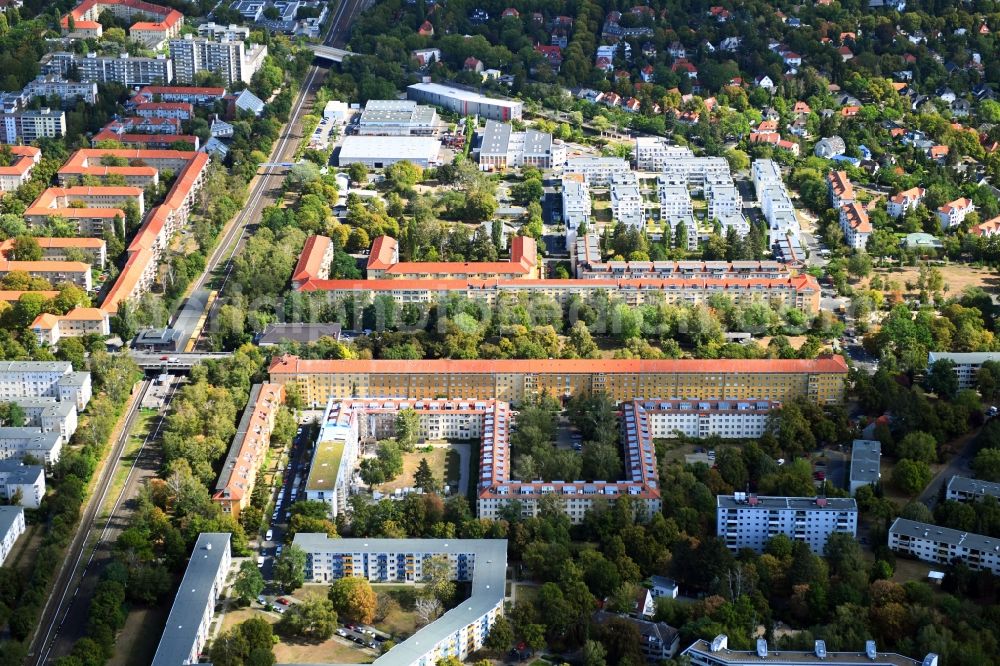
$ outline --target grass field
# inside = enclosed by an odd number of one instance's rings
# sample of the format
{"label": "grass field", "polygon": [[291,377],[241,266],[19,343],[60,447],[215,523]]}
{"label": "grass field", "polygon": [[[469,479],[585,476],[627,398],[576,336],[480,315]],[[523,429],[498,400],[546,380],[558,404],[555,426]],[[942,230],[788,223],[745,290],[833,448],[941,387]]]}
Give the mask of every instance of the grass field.
{"label": "grass field", "polygon": [[[371,652],[360,649],[337,636],[319,643],[311,643],[280,640],[273,648],[278,663],[351,663],[355,664],[370,663],[375,659]],[[227,613],[223,619],[222,632],[252,617],[261,618],[274,625],[279,619],[278,615],[258,609],[246,608]]]}
{"label": "grass field", "polygon": [[429,453],[418,449],[412,453],[403,453],[403,471],[392,481],[381,484],[376,489],[383,493],[391,493],[395,490],[414,486],[413,479],[414,474],[417,469],[422,458],[426,458],[436,479],[440,482],[446,478],[446,459],[450,449],[443,447],[434,447]]}
{"label": "grass field", "polygon": [[130,470],[138,455],[143,443],[153,427],[159,413],[152,409],[141,409],[138,419],[123,450],[122,454],[104,502],[98,515],[101,520],[107,520],[124,486]]}
{"label": "grass field", "polygon": [[[978,286],[989,292],[997,292],[1000,288],[1000,274],[993,270],[962,264],[936,266],[941,273],[949,295],[957,295],[970,286]],[[894,267],[890,269],[877,269],[873,272],[884,280],[896,280],[905,291],[907,282],[916,283],[919,269],[915,267],[906,267],[898,268]],[[916,296],[917,292],[907,292],[907,296]]]}

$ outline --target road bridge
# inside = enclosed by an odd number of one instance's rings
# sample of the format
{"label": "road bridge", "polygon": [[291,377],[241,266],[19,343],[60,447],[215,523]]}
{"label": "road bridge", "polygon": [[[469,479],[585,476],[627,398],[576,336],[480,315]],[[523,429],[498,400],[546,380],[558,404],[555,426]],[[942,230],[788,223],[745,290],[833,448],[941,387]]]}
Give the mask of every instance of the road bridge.
{"label": "road bridge", "polygon": [[312,44],[307,47],[313,51],[316,57],[320,59],[338,63],[342,62],[344,58],[355,54],[344,49],[318,44]]}

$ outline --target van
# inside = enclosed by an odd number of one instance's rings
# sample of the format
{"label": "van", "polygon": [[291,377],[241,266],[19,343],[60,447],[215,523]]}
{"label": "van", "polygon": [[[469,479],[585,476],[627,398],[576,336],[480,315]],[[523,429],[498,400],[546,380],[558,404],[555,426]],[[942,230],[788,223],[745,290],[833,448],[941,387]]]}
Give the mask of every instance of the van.
{"label": "van", "polygon": [[266,541],[271,541],[273,537],[273,531],[269,529],[266,531],[265,538]]}

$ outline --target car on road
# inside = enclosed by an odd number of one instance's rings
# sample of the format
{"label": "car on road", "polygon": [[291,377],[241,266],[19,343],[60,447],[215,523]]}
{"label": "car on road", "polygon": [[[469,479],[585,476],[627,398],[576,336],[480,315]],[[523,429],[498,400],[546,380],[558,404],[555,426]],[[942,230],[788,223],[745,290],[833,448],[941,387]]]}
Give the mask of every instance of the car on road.
{"label": "car on road", "polygon": [[265,534],[265,540],[267,541],[271,541],[273,537],[273,531],[270,529],[268,529]]}
{"label": "car on road", "polygon": [[275,552],[276,556],[280,556],[282,552],[283,546],[282,544],[278,544]]}
{"label": "car on road", "polygon": [[257,565],[259,568],[263,566],[265,562],[265,558],[262,556],[258,556],[257,559]]}

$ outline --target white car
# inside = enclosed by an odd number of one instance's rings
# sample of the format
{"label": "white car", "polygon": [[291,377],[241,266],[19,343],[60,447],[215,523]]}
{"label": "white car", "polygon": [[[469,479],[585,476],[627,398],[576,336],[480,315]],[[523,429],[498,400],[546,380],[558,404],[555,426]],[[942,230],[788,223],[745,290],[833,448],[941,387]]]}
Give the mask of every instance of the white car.
{"label": "white car", "polygon": [[265,558],[262,556],[258,556],[257,559],[257,565],[259,568],[263,566],[265,562]]}

